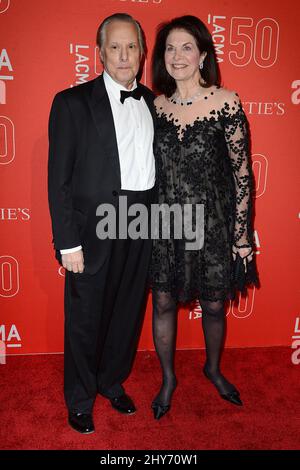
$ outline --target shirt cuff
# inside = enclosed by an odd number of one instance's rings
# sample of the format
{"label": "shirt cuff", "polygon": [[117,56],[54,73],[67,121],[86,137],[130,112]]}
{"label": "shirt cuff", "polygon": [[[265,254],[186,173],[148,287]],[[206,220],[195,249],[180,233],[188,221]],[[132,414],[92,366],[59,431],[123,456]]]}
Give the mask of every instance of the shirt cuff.
{"label": "shirt cuff", "polygon": [[61,255],[62,254],[66,254],[71,253],[78,251],[82,249],[82,246],[80,245],[69,249],[64,249],[60,250]]}

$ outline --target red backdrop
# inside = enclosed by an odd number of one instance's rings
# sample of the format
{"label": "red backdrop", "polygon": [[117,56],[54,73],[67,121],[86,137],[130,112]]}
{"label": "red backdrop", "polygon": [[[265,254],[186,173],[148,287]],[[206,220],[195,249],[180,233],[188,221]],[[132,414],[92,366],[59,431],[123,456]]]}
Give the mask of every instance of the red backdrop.
{"label": "red backdrop", "polygon": [[[104,17],[118,11],[130,13],[141,22],[146,34],[150,58],[157,24],[178,15],[191,14],[199,16],[208,26],[213,35],[224,85],[239,92],[251,126],[253,168],[256,181],[256,199],[255,238],[261,289],[249,289],[247,297],[229,305],[227,346],[236,347],[291,344],[299,305],[299,282],[296,269],[299,255],[297,231],[299,222],[298,204],[299,188],[299,145],[300,59],[298,47],[299,9],[297,1],[280,2],[203,0],[199,5],[193,0],[43,0],[0,0],[0,155],[1,195],[0,212],[1,236],[0,259],[0,339],[6,343],[7,354],[61,352],[63,348],[63,273],[54,258],[47,200],[47,125],[51,101],[57,91],[93,78],[101,72],[95,41],[97,27]],[[200,309],[196,306],[180,310],[178,348],[203,347]],[[152,349],[151,326],[151,300],[150,296],[139,349]],[[145,67],[143,82],[151,87],[149,59]]]}

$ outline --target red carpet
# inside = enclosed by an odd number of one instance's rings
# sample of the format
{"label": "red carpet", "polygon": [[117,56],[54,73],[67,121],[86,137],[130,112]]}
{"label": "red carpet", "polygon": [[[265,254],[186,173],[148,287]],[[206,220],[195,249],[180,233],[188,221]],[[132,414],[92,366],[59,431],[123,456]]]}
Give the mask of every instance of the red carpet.
{"label": "red carpet", "polygon": [[134,398],[138,411],[134,416],[124,416],[112,409],[108,401],[98,395],[94,410],[96,433],[84,437],[68,427],[62,391],[63,367],[63,355],[7,357],[7,365],[0,365],[1,383],[0,412],[0,449],[156,449],[160,450],[241,449],[245,450],[264,449],[300,449],[300,367],[290,363],[291,348],[226,349],[223,356],[223,372],[240,390],[245,407],[237,407],[221,399],[214,388],[202,374],[201,367],[204,361],[204,351],[177,351],[176,367],[179,384],[174,395],[171,412],[157,423],[153,418],[150,403],[159,386],[160,374],[156,357],[153,352],[139,352],[131,375],[126,384],[126,391]]}

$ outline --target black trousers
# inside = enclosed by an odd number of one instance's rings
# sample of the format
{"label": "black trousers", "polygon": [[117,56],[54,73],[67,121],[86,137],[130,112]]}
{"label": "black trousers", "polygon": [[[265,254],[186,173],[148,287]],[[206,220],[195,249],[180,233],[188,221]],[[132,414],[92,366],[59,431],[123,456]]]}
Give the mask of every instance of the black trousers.
{"label": "black trousers", "polygon": [[[150,237],[146,239],[118,239],[112,240],[110,251],[104,264],[96,274],[76,273],[66,271],[65,284],[65,340],[64,363],[64,390],[65,400],[69,411],[87,413],[91,412],[98,392],[109,398],[122,395],[124,391],[122,384],[130,372],[137,347],[144,314],[145,300],[152,243]],[[141,203],[150,208],[154,195],[154,188],[146,191],[121,191],[121,195],[127,195],[127,204]],[[128,223],[133,219],[128,217]]]}

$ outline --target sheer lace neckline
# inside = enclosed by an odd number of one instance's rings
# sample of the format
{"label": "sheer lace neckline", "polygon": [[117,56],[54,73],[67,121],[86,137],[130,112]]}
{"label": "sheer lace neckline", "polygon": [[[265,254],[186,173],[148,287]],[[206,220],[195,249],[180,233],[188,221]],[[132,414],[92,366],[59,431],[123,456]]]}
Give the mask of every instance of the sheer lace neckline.
{"label": "sheer lace neckline", "polygon": [[[200,100],[189,106],[183,106],[170,102],[164,96],[164,102],[159,105],[155,105],[157,116],[171,125],[176,131],[178,139],[181,143],[187,131],[195,126],[195,124],[201,124],[209,122],[218,121],[219,117],[226,111],[230,110],[229,104],[224,98],[224,101],[219,99],[217,95],[222,91],[222,87],[217,86]],[[234,101],[235,109],[233,106],[232,110],[237,110],[239,106],[239,99],[237,94],[235,92],[236,98]]]}

